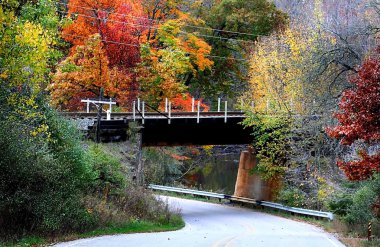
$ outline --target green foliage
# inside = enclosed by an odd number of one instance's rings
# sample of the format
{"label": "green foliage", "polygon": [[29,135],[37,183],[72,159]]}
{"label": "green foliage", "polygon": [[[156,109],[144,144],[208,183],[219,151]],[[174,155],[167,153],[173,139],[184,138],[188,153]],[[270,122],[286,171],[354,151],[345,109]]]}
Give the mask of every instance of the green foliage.
{"label": "green foliage", "polygon": [[[252,35],[242,35],[243,38],[254,40],[258,36],[267,34],[275,29],[285,25],[287,20],[286,14],[276,9],[275,5],[266,0],[222,0],[219,4],[215,4],[208,16],[209,20],[210,26],[242,33],[248,33]],[[226,33],[225,35],[235,35],[231,34]]]}
{"label": "green foliage", "polygon": [[177,230],[181,228],[185,225],[181,217],[177,215],[172,218],[170,222],[164,223],[156,223],[147,221],[143,221],[137,220],[129,222],[120,226],[111,226],[103,228],[98,229],[87,233],[82,234],[79,236],[87,238],[91,237],[104,235],[121,234],[133,233],[152,232],[172,231]]}
{"label": "green foliage", "polygon": [[96,174],[96,178],[94,184],[95,191],[102,192],[102,193],[106,190],[111,195],[116,193],[126,188],[127,183],[126,180],[126,171],[123,172],[123,168],[120,160],[105,152],[100,145],[91,145],[88,151],[91,161],[92,166]]}
{"label": "green foliage", "polygon": [[342,216],[342,219],[347,223],[354,225],[361,225],[365,226],[370,221],[374,221],[379,220],[379,215],[376,215],[376,209],[374,206],[380,193],[380,177],[377,173],[374,178],[374,179],[363,182],[352,182],[344,184],[345,189],[342,191],[332,196],[328,201],[328,208],[333,212],[338,215]]}
{"label": "green foliage", "polygon": [[75,229],[83,229],[93,224],[94,218],[87,213],[81,201],[82,196],[93,176],[87,157],[79,143],[79,133],[65,120],[59,117],[45,105],[44,87],[50,71],[49,63],[53,49],[51,47],[54,43],[46,27],[37,22],[24,18],[22,14],[16,17],[14,13],[1,5],[0,10],[0,17],[4,22],[0,29],[0,126],[0,171],[0,221],[1,235],[21,234],[26,231],[45,232],[69,231]]}
{"label": "green foliage", "polygon": [[349,210],[353,203],[352,195],[344,193],[340,193],[333,196],[328,202],[328,208],[335,214],[342,216],[346,216],[349,212]]}
{"label": "green foliage", "polygon": [[285,205],[290,206],[297,207],[301,207],[305,206],[306,197],[305,193],[300,190],[297,188],[287,188],[280,191],[278,196],[278,200],[284,203]]}
{"label": "green foliage", "polygon": [[366,224],[370,221],[376,218],[379,219],[379,216],[375,216],[373,205],[375,205],[380,193],[380,175],[376,174],[374,179],[369,181],[363,182],[362,186],[352,195],[352,204],[349,208],[345,219],[348,223],[355,224]]}
{"label": "green foliage", "polygon": [[274,178],[284,173],[286,168],[285,167],[287,159],[287,154],[288,138],[290,131],[290,121],[285,117],[260,116],[248,111],[248,117],[242,123],[247,127],[252,128],[253,142],[253,146],[256,151],[257,157],[259,161],[258,165],[255,167],[253,172],[258,173],[265,179]]}
{"label": "green foliage", "polygon": [[48,141],[40,136],[33,137],[29,132],[24,122],[14,120],[10,123],[1,119],[0,142],[0,154],[2,158],[0,162],[0,207],[0,227],[7,230],[1,234],[20,233],[24,231],[41,231],[52,232],[86,228],[93,224],[94,219],[85,210],[81,201],[82,196],[93,176],[85,154],[79,143],[77,131],[66,122],[47,110],[46,117],[46,123],[49,127],[50,137]]}

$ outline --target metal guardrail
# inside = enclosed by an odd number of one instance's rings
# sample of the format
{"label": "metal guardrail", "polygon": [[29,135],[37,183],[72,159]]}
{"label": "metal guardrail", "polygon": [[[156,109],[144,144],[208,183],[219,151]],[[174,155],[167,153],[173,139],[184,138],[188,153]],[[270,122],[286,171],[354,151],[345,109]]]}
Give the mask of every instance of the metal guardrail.
{"label": "metal guardrail", "polygon": [[152,185],[152,184],[147,187],[154,190],[159,190],[173,192],[187,194],[196,195],[221,199],[226,199],[224,194],[220,194],[211,192],[202,191],[187,189],[172,187],[157,185]]}
{"label": "metal guardrail", "polygon": [[262,206],[279,209],[280,210],[291,212],[299,214],[312,216],[317,217],[327,218],[331,220],[334,218],[333,213],[307,209],[292,207],[291,207],[276,203],[264,201],[258,201],[257,203]]}
{"label": "metal guardrail", "polygon": [[333,220],[333,213],[306,209],[286,206],[278,203],[269,202],[265,201],[256,201],[255,199],[239,197],[228,195],[211,192],[202,191],[189,189],[180,188],[165,186],[149,184],[148,189],[180,193],[187,194],[203,196],[209,198],[218,198],[219,200],[224,199],[237,202],[241,202],[258,205],[265,207],[273,208],[284,211],[304,215],[330,219],[328,220]]}

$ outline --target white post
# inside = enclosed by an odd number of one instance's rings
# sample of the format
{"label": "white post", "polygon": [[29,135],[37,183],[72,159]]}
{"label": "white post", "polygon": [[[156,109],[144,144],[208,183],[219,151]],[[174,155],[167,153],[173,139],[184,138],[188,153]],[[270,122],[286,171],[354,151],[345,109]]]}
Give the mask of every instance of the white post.
{"label": "white post", "polygon": [[111,120],[111,111],[109,109],[106,111],[107,115],[107,120]]}
{"label": "white post", "polygon": [[221,98],[218,98],[218,110],[216,111],[220,112]]}
{"label": "white post", "polygon": [[136,121],[136,109],[135,111],[136,105],[136,101],[133,101],[133,120]]}
{"label": "white post", "polygon": [[197,123],[199,123],[200,119],[200,101],[198,101],[197,117]]}
{"label": "white post", "polygon": [[225,101],[225,117],[224,122],[227,123],[227,101]]}
{"label": "white post", "polygon": [[145,103],[146,102],[142,101],[142,124],[146,123],[145,122]]}
{"label": "white post", "polygon": [[87,102],[87,113],[89,113],[90,107],[90,102],[88,97]]}
{"label": "white post", "polygon": [[195,103],[195,99],[193,97],[192,99],[192,112],[194,112]]}
{"label": "white post", "polygon": [[112,112],[112,98],[110,98],[110,102],[109,107],[110,112]]}
{"label": "white post", "polygon": [[165,112],[168,112],[168,98],[165,98]]}
{"label": "white post", "polygon": [[137,110],[140,111],[140,98],[138,98],[137,101]]}
{"label": "white post", "polygon": [[168,116],[169,117],[168,122],[168,124],[171,124],[171,102],[169,102]]}

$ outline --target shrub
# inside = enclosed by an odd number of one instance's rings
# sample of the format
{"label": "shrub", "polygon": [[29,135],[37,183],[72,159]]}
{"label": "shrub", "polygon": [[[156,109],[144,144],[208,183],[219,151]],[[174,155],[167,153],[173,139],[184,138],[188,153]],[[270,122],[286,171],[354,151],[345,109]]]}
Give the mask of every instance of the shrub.
{"label": "shrub", "polygon": [[306,198],[304,193],[300,190],[296,188],[287,187],[279,192],[278,200],[289,206],[300,207],[304,206],[305,204]]}
{"label": "shrub", "polygon": [[93,191],[102,194],[107,198],[109,194],[111,195],[116,193],[120,190],[124,190],[127,186],[126,175],[126,171],[122,164],[120,160],[105,152],[101,145],[91,145],[88,150],[88,155],[89,155],[92,168],[96,175],[96,177],[93,183]]}
{"label": "shrub", "polygon": [[345,219],[348,223],[355,224],[365,224],[374,219],[379,217],[374,214],[374,209],[373,207],[376,203],[379,197],[380,193],[380,176],[378,173],[374,178],[363,183],[360,189],[355,192],[352,197],[352,204],[349,208],[348,212]]}
{"label": "shrub", "polygon": [[87,158],[80,145],[77,132],[66,120],[62,119],[49,109],[45,109],[45,123],[49,128],[48,135],[40,134],[34,136],[30,134],[32,123],[13,118],[12,122],[5,119],[0,119],[0,157],[0,222],[1,234],[8,235],[20,234],[27,231],[40,232],[62,232],[74,230],[81,230],[93,225],[94,219],[85,209],[81,200],[83,194],[93,178],[93,174],[89,165]]}
{"label": "shrub", "polygon": [[332,198],[331,197],[327,204],[329,210],[330,210],[335,214],[339,215],[340,216],[345,216],[348,214],[349,210],[353,203],[352,195],[344,193],[334,195]]}

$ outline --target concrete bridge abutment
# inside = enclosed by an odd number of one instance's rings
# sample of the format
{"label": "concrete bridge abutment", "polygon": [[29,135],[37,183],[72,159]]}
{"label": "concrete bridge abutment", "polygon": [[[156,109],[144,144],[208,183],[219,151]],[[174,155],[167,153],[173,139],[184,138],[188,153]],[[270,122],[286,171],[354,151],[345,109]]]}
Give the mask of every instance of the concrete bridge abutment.
{"label": "concrete bridge abutment", "polygon": [[276,192],[280,185],[280,181],[276,180],[265,180],[261,178],[259,174],[252,174],[252,170],[254,169],[257,164],[256,154],[253,147],[249,147],[248,150],[241,152],[239,166],[235,188],[234,196],[241,197],[256,199],[256,200],[273,201],[275,197]]}

